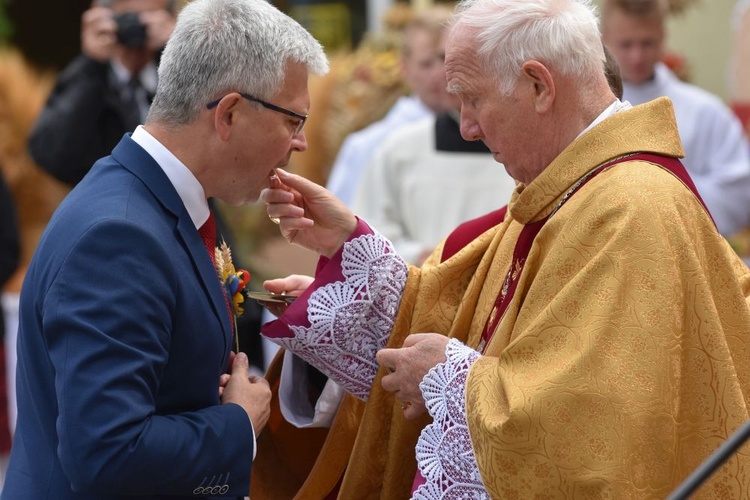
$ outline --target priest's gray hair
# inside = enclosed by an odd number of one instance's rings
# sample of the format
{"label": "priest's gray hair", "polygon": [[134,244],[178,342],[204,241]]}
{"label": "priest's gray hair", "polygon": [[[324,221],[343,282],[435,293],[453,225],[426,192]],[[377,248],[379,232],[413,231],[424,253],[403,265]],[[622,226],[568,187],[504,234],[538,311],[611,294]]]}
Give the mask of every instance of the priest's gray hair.
{"label": "priest's gray hair", "polygon": [[471,29],[479,45],[478,54],[490,74],[496,77],[500,93],[508,96],[520,76],[523,63],[530,60],[536,60],[564,75],[577,78],[583,87],[596,79],[595,74],[601,74],[605,59],[596,11],[590,0],[464,0],[457,8],[455,25],[463,25]]}
{"label": "priest's gray hair", "polygon": [[190,123],[209,103],[231,92],[245,92],[265,100],[271,100],[278,92],[283,84],[287,61],[295,62],[306,66],[310,73],[321,75],[328,71],[328,61],[320,43],[298,23],[264,0],[193,0],[180,11],[175,28],[164,50],[159,64],[157,91],[150,109],[147,122],[159,122],[172,127]]}

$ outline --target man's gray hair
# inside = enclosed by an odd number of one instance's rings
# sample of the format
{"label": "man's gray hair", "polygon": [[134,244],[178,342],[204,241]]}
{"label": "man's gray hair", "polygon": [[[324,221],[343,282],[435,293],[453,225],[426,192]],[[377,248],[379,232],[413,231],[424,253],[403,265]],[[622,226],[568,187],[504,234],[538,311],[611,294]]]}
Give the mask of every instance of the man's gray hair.
{"label": "man's gray hair", "polygon": [[230,92],[246,92],[268,101],[278,92],[283,84],[287,61],[295,62],[306,66],[310,73],[321,75],[328,71],[328,62],[322,47],[301,25],[264,0],[194,0],[185,6],[179,14],[176,26],[163,52],[159,66],[157,91],[149,113],[148,122],[160,122],[170,126],[179,126],[189,123],[201,112],[205,110],[208,103]]}
{"label": "man's gray hair", "polygon": [[523,63],[530,60],[536,60],[564,75],[577,78],[583,87],[592,80],[592,74],[601,73],[605,58],[595,9],[590,0],[464,0],[457,8],[456,24],[472,27],[479,44],[479,55],[488,72],[496,78],[501,94],[509,94],[520,76]]}

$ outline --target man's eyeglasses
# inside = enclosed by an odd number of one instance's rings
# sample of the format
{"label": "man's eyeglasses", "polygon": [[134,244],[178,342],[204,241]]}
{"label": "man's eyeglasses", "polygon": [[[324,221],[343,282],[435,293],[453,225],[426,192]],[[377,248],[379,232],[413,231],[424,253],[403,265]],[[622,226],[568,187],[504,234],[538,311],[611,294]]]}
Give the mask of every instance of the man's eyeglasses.
{"label": "man's eyeglasses", "polygon": [[[251,95],[240,92],[240,96],[250,101],[256,102],[268,109],[293,117],[300,120],[295,131],[295,135],[299,134],[302,130],[307,119],[307,115],[302,115],[259,99]],[[207,109],[211,109],[217,106],[221,99],[217,99],[207,105]]]}

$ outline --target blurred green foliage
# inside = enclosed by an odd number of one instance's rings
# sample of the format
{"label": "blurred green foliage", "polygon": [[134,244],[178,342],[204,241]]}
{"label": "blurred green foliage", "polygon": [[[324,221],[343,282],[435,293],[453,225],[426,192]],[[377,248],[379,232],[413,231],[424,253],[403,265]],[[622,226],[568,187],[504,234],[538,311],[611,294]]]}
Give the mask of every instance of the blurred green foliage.
{"label": "blurred green foliage", "polygon": [[11,0],[0,0],[0,44],[7,43],[11,36],[13,32],[12,26],[10,20],[7,15],[6,7]]}

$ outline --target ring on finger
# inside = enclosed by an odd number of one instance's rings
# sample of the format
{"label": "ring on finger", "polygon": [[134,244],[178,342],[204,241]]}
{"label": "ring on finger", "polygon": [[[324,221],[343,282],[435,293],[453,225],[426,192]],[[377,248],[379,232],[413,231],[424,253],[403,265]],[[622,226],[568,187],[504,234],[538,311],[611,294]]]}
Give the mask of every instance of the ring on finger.
{"label": "ring on finger", "polygon": [[269,214],[269,218],[274,224],[279,225],[280,223],[280,218],[271,217]]}

